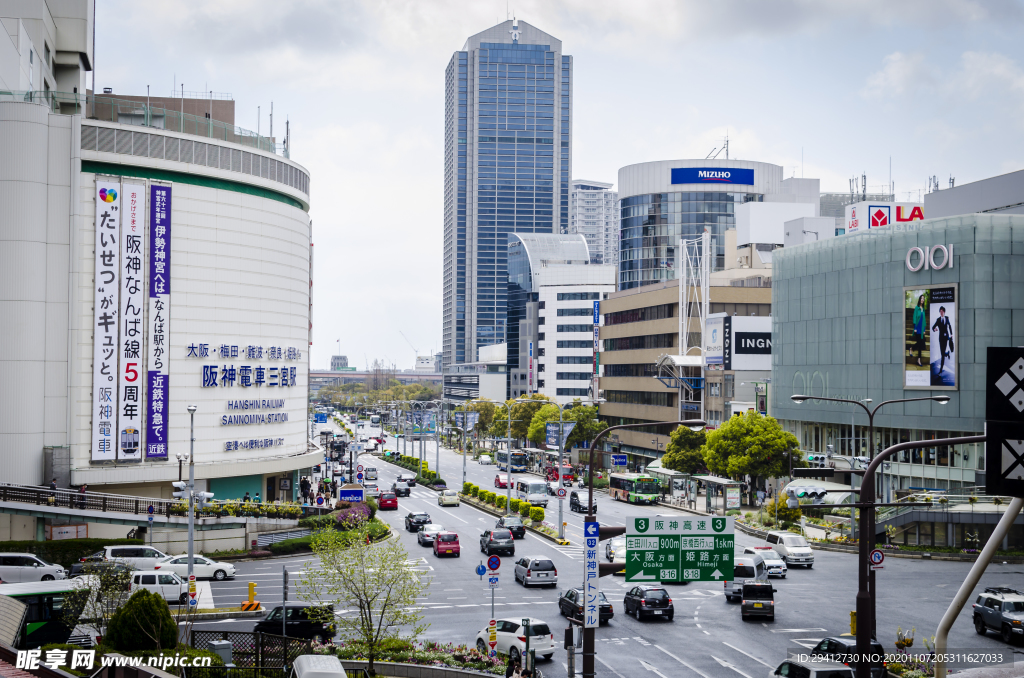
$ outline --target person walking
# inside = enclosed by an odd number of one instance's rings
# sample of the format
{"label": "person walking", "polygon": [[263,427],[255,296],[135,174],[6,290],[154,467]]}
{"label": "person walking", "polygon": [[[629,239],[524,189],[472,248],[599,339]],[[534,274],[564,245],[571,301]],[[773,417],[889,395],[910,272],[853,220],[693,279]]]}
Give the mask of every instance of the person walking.
{"label": "person walking", "polygon": [[51,482],[49,487],[50,491],[48,502],[51,505],[56,505],[57,487],[56,478],[52,478]]}
{"label": "person walking", "polygon": [[262,500],[259,492],[257,492],[253,501],[258,504],[262,504]]}
{"label": "person walking", "polygon": [[86,507],[86,498],[87,484],[83,483],[80,487],[78,491],[78,497],[79,509],[82,510]]}
{"label": "person walking", "polygon": [[939,311],[940,316],[932,326],[932,332],[938,332],[941,357],[939,373],[943,371],[946,358],[951,357],[951,353],[954,349],[951,324],[949,318],[945,315],[945,306],[940,306]]}
{"label": "person walking", "polygon": [[520,661],[517,657],[516,659],[509,659],[506,666],[505,674],[505,678],[517,678],[520,674],[520,670],[521,666]]}

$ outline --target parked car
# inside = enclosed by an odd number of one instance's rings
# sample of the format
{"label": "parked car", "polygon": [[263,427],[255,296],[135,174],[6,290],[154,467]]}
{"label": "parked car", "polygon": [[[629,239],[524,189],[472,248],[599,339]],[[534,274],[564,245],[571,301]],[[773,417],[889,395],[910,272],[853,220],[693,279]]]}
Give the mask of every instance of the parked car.
{"label": "parked car", "polygon": [[767,574],[762,557],[756,553],[749,555],[738,555],[734,557],[734,579],[723,581],[725,597],[728,602],[742,599],[742,584],[749,579],[766,579]]}
{"label": "parked car", "polygon": [[[527,636],[522,626],[522,618],[496,620],[497,653],[508,655],[510,661],[520,660],[525,650],[525,641]],[[549,660],[553,655],[555,650],[555,644],[553,635],[547,623],[538,619],[530,618],[529,633],[530,649]],[[477,649],[485,655],[489,653],[488,641],[489,637],[488,628],[484,627],[477,635],[476,644]]]}
{"label": "parked car", "polygon": [[[508,474],[496,474],[494,482],[494,486],[497,488],[506,489],[508,486]],[[513,477],[513,483],[515,480]]]}
{"label": "parked car", "polygon": [[160,596],[165,600],[174,602],[179,605],[188,605],[188,584],[179,577],[176,573],[167,571],[163,572],[150,570],[148,571],[137,571],[133,573],[130,590],[133,595],[136,590],[143,589]]}
{"label": "parked car", "polygon": [[459,493],[455,490],[448,489],[443,491],[438,494],[438,506],[460,506],[460,502]]}
{"label": "parked car", "polygon": [[491,465],[493,462],[491,456],[486,454],[481,454],[478,459],[478,463],[482,465]]}
{"label": "parked car", "polygon": [[772,531],[767,534],[766,540],[781,557],[788,566],[803,565],[809,569],[813,567],[814,561],[814,554],[804,537],[790,532]]}
{"label": "parked car", "polygon": [[397,510],[398,508],[397,494],[393,491],[380,492],[377,502],[380,510]]}
{"label": "parked car", "polygon": [[[335,625],[317,620],[317,614],[311,620],[310,613],[315,607],[307,603],[288,603],[286,617],[282,618],[282,607],[278,606],[273,608],[268,615],[255,624],[253,631],[277,635],[282,635],[282,622],[286,628],[286,634],[290,637],[299,637],[324,642],[334,637],[335,631]],[[333,618],[333,608],[328,606],[329,615],[325,612],[324,617]]]}
{"label": "parked car", "polygon": [[769,678],[855,678],[855,672],[853,668],[840,663],[822,662],[823,663],[788,660],[783,662],[773,671],[768,674]]}
{"label": "parked car", "polygon": [[62,566],[51,563],[40,557],[29,553],[3,553],[0,557],[0,579],[8,583],[16,583],[42,581],[49,581],[67,578],[67,572]]}
{"label": "parked car", "polygon": [[[584,491],[580,492],[573,490],[570,494],[570,509],[572,512],[587,513],[587,508],[588,492]],[[597,502],[595,498],[591,504],[592,514],[596,515],[597,511]]]}
{"label": "parked car", "polygon": [[605,552],[605,556],[608,561],[617,564],[621,564],[623,570],[613,573],[617,575],[624,575],[625,571],[626,555],[626,537],[616,537],[606,541]]}
{"label": "parked car", "polygon": [[755,554],[760,555],[764,562],[766,570],[768,576],[779,576],[786,579],[787,573],[787,565],[773,548],[769,546],[755,546],[753,547],[745,547],[743,552],[748,555]]}
{"label": "parked car", "polygon": [[639,621],[646,617],[653,617],[664,618],[670,621],[674,618],[674,606],[671,598],[665,588],[655,585],[638,585],[629,590],[624,597],[623,603],[624,611],[628,616],[631,612]]}
{"label": "parked car", "polygon": [[167,557],[169,555],[152,547],[128,546],[104,546],[104,560],[118,560],[126,563],[134,570],[152,570],[158,561]]}
{"label": "parked car", "polygon": [[747,580],[742,584],[741,603],[741,619],[746,620],[752,617],[763,617],[772,622],[775,618],[775,603],[773,594],[777,591],[768,580]]}
{"label": "parked car", "polygon": [[510,556],[515,556],[515,544],[511,532],[507,529],[485,530],[480,539],[480,549],[488,556],[496,552],[500,552]]}
{"label": "parked car", "polygon": [[461,548],[458,535],[455,532],[443,531],[436,535],[433,541],[433,551],[434,555],[440,557],[442,554],[460,557],[461,553]]}
{"label": "parked car", "polygon": [[[584,616],[584,594],[582,587],[565,590],[560,596],[558,601],[560,615],[567,617],[582,620]],[[599,590],[599,623],[605,623],[614,617],[614,608],[603,592]]]}
{"label": "parked car", "polygon": [[419,528],[423,525],[431,523],[431,518],[429,514],[424,512],[410,512],[405,518],[405,529],[409,532],[417,532]]}
{"label": "parked car", "polygon": [[989,629],[999,632],[1003,641],[1009,644],[1024,637],[1024,593],[1007,587],[988,587],[980,594],[973,605],[973,619],[976,631],[980,635],[985,635]]}
{"label": "parked car", "polygon": [[514,570],[514,579],[525,587],[533,585],[544,585],[557,586],[558,572],[553,562],[547,558],[535,556],[525,556],[517,560]]}
{"label": "parked car", "polygon": [[[824,637],[810,652],[811,656],[834,662],[846,664],[856,655],[856,638],[851,636],[843,637]],[[878,657],[878,661],[871,664],[871,678],[886,678],[887,672],[884,658],[884,651],[880,642],[872,640],[870,653]]]}
{"label": "parked car", "polygon": [[[216,562],[201,556],[194,556],[193,565],[193,574],[198,578],[210,578],[219,581],[235,577],[235,568],[234,564]],[[184,554],[179,556],[169,556],[159,561],[152,569],[160,571],[170,571],[182,577],[188,578],[188,555]]]}
{"label": "parked car", "polygon": [[417,540],[420,546],[429,546],[433,544],[438,533],[444,531],[443,526],[439,524],[430,523],[420,526],[420,527],[417,533]]}
{"label": "parked car", "polygon": [[514,539],[524,539],[526,534],[525,530],[525,526],[521,518],[516,515],[507,515],[500,518],[496,523],[495,527],[506,529],[510,531]]}

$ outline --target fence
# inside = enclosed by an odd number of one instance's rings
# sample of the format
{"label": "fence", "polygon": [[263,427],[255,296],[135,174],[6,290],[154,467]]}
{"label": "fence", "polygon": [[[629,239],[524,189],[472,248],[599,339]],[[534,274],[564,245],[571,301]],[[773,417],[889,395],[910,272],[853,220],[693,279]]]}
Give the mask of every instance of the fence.
{"label": "fence", "polygon": [[257,537],[257,546],[266,546],[281,541],[303,537],[311,534],[311,530],[306,529],[289,531],[269,533],[259,533]]}
{"label": "fence", "polygon": [[286,666],[290,666],[297,656],[312,653],[312,644],[310,640],[256,632],[244,632],[191,630],[190,646],[196,649],[210,650],[211,641],[225,640],[232,643],[232,662],[237,666],[245,668],[280,669]]}

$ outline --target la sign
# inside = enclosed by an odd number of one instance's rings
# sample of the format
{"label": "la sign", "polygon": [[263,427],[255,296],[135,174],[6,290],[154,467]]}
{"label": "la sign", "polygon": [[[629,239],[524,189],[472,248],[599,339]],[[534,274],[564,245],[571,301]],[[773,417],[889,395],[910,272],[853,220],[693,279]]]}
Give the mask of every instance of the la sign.
{"label": "la sign", "polygon": [[[906,268],[912,272],[931,269],[938,270],[945,268],[953,269],[953,244],[944,245],[913,247],[908,250],[905,260]],[[935,256],[941,252],[940,258]],[[917,255],[915,264],[915,254]]]}

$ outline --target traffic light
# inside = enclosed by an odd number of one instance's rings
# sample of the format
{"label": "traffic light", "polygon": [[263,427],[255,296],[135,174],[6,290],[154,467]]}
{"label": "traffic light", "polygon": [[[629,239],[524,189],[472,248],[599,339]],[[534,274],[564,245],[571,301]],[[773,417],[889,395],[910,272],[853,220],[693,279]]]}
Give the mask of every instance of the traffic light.
{"label": "traffic light", "polygon": [[187,499],[189,495],[187,488],[187,482],[183,481],[175,481],[171,484],[177,491],[173,492],[172,496],[176,498],[180,498]]}
{"label": "traffic light", "polygon": [[319,465],[315,465],[313,471],[315,473],[320,473],[321,471],[321,465],[317,464]]}
{"label": "traffic light", "polygon": [[811,499],[813,504],[818,505],[824,503],[824,498],[828,491],[823,488],[811,486],[803,487],[791,487],[787,488],[787,506],[790,508],[798,508],[800,499]]}
{"label": "traffic light", "polygon": [[799,489],[790,487],[786,489],[787,497],[787,507],[792,508],[799,508],[799,498],[801,495]]}
{"label": "traffic light", "polygon": [[203,507],[206,503],[211,501],[214,497],[214,493],[210,492],[199,492],[195,494],[198,507]]}

